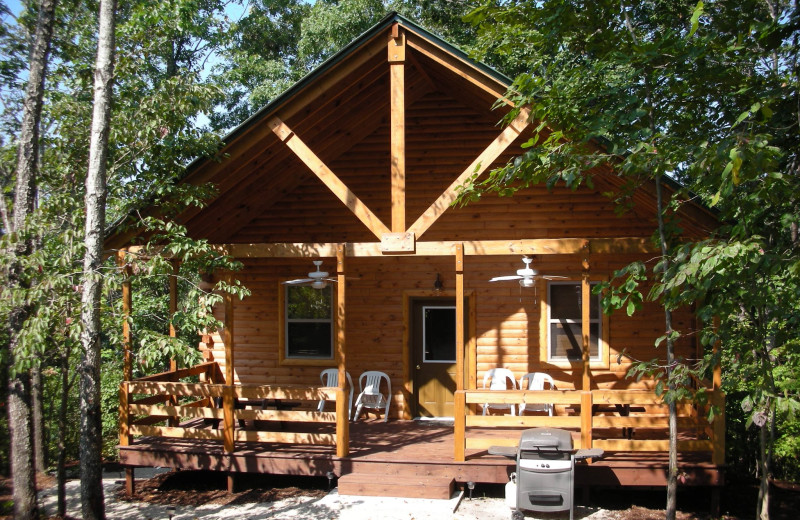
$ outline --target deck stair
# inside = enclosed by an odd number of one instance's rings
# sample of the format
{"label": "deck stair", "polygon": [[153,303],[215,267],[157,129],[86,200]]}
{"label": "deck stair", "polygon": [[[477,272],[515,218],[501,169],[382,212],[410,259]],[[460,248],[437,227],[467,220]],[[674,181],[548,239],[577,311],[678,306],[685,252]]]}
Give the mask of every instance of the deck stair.
{"label": "deck stair", "polygon": [[453,493],[455,482],[452,477],[446,477],[407,475],[377,475],[373,473],[367,472],[365,473],[351,473],[341,476],[338,480],[338,491],[340,495],[378,496],[391,497],[436,499],[450,499]]}

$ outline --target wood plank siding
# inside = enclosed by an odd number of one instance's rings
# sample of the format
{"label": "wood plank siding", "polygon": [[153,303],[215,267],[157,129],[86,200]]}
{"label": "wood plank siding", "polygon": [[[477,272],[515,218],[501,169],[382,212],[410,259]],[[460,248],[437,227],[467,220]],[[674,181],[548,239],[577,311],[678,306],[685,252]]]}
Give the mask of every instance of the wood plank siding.
{"label": "wood plank siding", "polygon": [[[608,193],[620,194],[623,182],[609,164],[594,168],[591,181],[578,188],[523,186],[510,198],[488,193],[464,206],[451,206],[463,180],[513,161],[537,125],[523,106],[511,125],[497,123],[512,110],[505,93],[511,81],[398,15],[391,15],[231,133],[217,158],[193,162],[181,182],[214,185],[218,191],[205,207],[185,210],[177,219],[193,238],[203,239],[240,260],[245,268],[235,273],[214,273],[214,279],[236,277],[252,294],[242,300],[230,298],[213,310],[224,330],[204,331],[200,345],[207,364],[191,369],[201,382],[179,382],[180,370],[121,384],[121,443],[126,464],[160,463],[174,455],[196,464],[194,450],[214,449],[208,467],[229,471],[237,456],[252,467],[302,473],[295,459],[285,465],[280,452],[293,444],[322,458],[299,463],[344,473],[362,461],[361,442],[376,423],[354,423],[351,442],[343,373],[349,372],[357,389],[360,374],[377,370],[389,375],[392,391],[391,419],[412,419],[415,415],[454,416],[454,425],[441,430],[447,441],[426,438],[408,443],[433,443],[444,472],[459,481],[475,477],[486,463],[493,466],[491,482],[505,481],[508,462],[483,459],[488,445],[516,442],[522,428],[545,426],[569,428],[578,445],[638,456],[614,475],[622,482],[635,484],[638,469],[659,458],[665,446],[666,408],[654,394],[654,380],[627,378],[632,361],[667,357],[654,343],[664,332],[663,309],[649,302],[631,317],[623,311],[599,319],[607,349],[586,368],[587,348],[576,361],[547,361],[548,281],[540,278],[524,289],[516,280],[490,283],[492,277],[516,274],[524,255],[532,255],[535,270],[575,283],[581,325],[563,325],[564,336],[590,337],[589,283],[610,279],[615,271],[633,261],[656,262],[659,255],[650,240],[656,227],[655,184],[646,182],[626,194],[629,210],[619,215]],[[285,359],[285,281],[307,277],[316,259],[336,282],[332,295],[332,360]],[[517,406],[546,398],[555,405],[555,415],[481,416],[481,406],[491,394],[479,391],[488,369],[509,368],[517,380],[529,372],[545,372],[554,378],[555,390],[493,392],[494,399]],[[681,448],[704,458],[697,471],[719,484],[717,469],[724,465],[724,420],[709,426],[701,407],[680,404]],[[424,305],[439,304],[440,329],[455,327],[455,335],[439,341],[464,347],[452,357],[427,358],[421,345]],[[673,216],[689,237],[706,237],[717,224],[711,212],[687,200]],[[677,357],[697,358],[694,309],[685,308],[673,313],[673,328],[684,333],[676,348]],[[106,248],[136,250],[135,232],[121,228],[106,241]],[[338,385],[321,388],[320,371],[338,368]],[[718,367],[711,397],[724,410]],[[664,185],[667,199],[675,196],[674,186]],[[144,214],[159,215],[159,208],[142,209]],[[317,412],[320,395],[329,403]],[[435,362],[445,370],[427,372]],[[661,475],[646,482],[661,484]]]}
{"label": "wood plank siding", "polygon": [[[348,258],[347,303],[346,307],[348,370],[354,377],[366,370],[382,370],[390,376],[395,394],[394,416],[407,416],[408,362],[404,357],[403,333],[404,291],[430,290],[438,273],[446,288],[454,288],[455,275],[450,257]],[[465,258],[464,285],[476,293],[476,366],[468,367],[479,386],[486,370],[496,367],[510,368],[518,378],[527,372],[546,371],[553,376],[559,389],[580,389],[581,371],[542,363],[539,359],[539,330],[540,306],[532,288],[522,288],[516,283],[489,283],[491,277],[518,269],[519,256],[470,257]],[[278,328],[283,326],[278,301],[279,282],[304,276],[311,263],[303,259],[248,259],[238,277],[252,292],[252,297],[234,303],[234,352],[236,381],[251,384],[318,384],[320,371],[332,363],[308,366],[282,365],[279,360]],[[631,358],[650,359],[660,354],[653,351],[653,343],[663,332],[658,305],[647,304],[644,310],[629,318],[623,311],[609,317],[609,367],[600,369],[593,364],[593,388],[652,388],[652,381],[644,379],[638,383],[626,378],[631,359],[625,356],[617,364],[617,357],[624,349]],[[573,255],[542,255],[540,268],[543,272],[566,275],[577,280],[580,272],[579,260]],[[692,313],[676,312],[673,319],[677,330],[689,332],[695,327]],[[628,258],[596,260],[596,273],[608,273],[624,264]],[[217,335],[210,350],[211,359],[220,363],[224,372],[225,353],[221,339]],[[677,355],[693,358],[696,346],[683,340],[678,346]],[[333,259],[326,259],[324,266],[333,270]]]}

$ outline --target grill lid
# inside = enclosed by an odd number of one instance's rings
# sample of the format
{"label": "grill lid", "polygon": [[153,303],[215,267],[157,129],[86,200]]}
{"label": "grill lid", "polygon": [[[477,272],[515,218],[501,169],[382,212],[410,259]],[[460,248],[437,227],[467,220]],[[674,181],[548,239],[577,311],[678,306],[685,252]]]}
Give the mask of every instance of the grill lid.
{"label": "grill lid", "polygon": [[523,431],[520,440],[519,447],[519,451],[562,451],[564,452],[573,450],[573,443],[570,431],[553,428],[534,428]]}

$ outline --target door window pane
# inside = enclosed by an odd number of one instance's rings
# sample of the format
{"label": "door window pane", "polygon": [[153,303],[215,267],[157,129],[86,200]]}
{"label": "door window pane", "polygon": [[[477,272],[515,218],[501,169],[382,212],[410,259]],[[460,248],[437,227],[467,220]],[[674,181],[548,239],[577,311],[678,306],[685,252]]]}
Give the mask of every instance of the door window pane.
{"label": "door window pane", "polygon": [[456,340],[455,307],[423,307],[423,342],[424,362],[443,362],[454,363],[456,355]]}

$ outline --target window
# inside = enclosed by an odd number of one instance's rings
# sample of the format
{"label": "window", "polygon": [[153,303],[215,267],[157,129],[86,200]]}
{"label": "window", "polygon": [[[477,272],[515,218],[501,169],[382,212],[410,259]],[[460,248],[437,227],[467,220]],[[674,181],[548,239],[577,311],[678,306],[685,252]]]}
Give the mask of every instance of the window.
{"label": "window", "polygon": [[333,359],[333,293],[330,285],[321,289],[316,289],[310,286],[296,286],[290,285],[285,287],[285,359],[320,359],[329,360]]}
{"label": "window", "polygon": [[456,363],[456,321],[455,306],[423,306],[423,363]]}
{"label": "window", "polygon": [[[552,282],[548,284],[547,297],[547,361],[562,362],[582,361],[582,288],[580,282]],[[600,295],[591,295],[590,308],[590,361],[601,361],[604,355],[603,340],[603,319],[600,308]]]}

